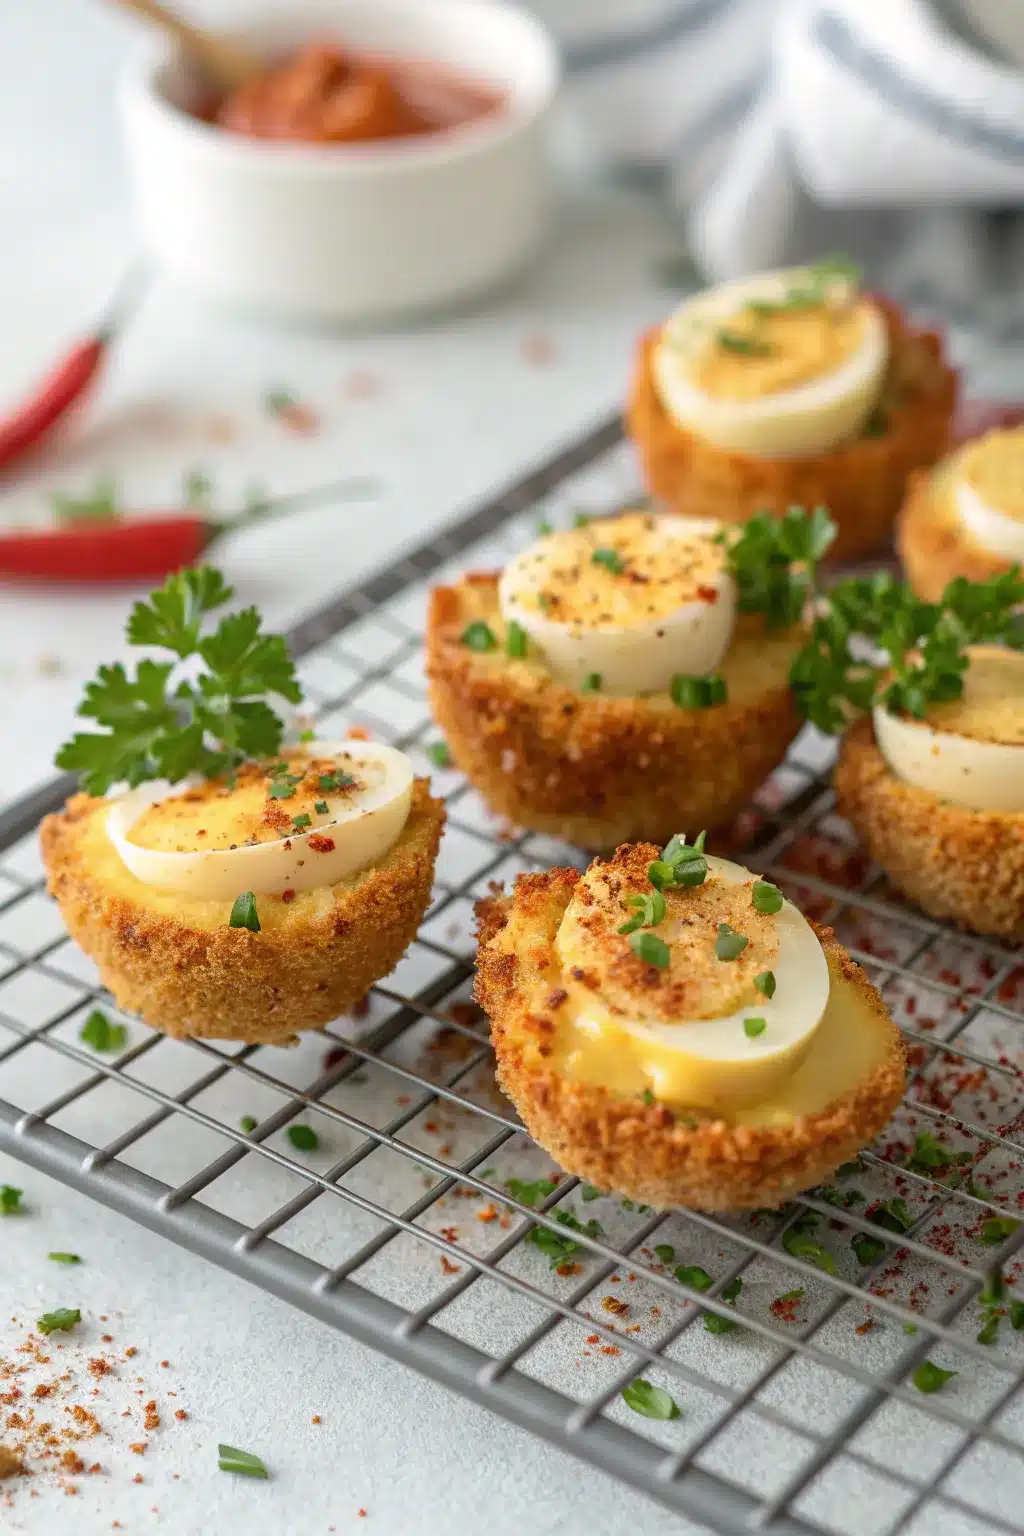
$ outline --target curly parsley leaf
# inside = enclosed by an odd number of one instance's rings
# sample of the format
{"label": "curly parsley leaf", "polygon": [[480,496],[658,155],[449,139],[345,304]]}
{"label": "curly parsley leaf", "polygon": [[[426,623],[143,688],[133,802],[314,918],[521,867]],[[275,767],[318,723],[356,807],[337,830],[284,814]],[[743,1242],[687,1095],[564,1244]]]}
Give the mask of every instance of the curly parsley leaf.
{"label": "curly parsley leaf", "polygon": [[763,614],[768,630],[792,626],[800,621],[810,598],[815,594],[816,567],[834,540],[837,529],[823,507],[807,510],[792,506],[781,519],[764,512],[750,519],[739,533],[728,534],[728,565],[736,583],[740,611]]}
{"label": "curly parsley leaf", "polygon": [[[125,631],[131,645],[158,647],[173,654],[170,663],[141,659],[132,676],[121,663],[101,667],[87,687],[78,715],[98,723],[102,730],[79,732],[59,749],[56,766],[78,773],[83,789],[101,795],[116,783],[132,786],[157,777],[176,783],[195,771],[209,778],[230,770],[246,759],[274,755],[279,749],[285,727],[265,697],[274,694],[297,704],[302,695],[284,638],[262,633],[260,615],[254,607],[224,616],[212,632],[202,633],[205,619],[234,595],[218,571],[206,566],[175,573],[147,600],[134,604]],[[191,663],[186,677],[172,683],[181,661]]]}

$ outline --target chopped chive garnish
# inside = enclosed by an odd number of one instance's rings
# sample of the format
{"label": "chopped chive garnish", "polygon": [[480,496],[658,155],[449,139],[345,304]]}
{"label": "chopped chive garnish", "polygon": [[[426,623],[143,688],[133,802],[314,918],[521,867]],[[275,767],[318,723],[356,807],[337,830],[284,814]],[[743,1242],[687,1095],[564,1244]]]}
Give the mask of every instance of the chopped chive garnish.
{"label": "chopped chive garnish", "polygon": [[718,331],[716,338],[718,346],[723,349],[739,355],[761,356],[770,355],[773,349],[769,344],[752,337],[745,336],[726,328]]}
{"label": "chopped chive garnish", "polygon": [[765,1032],[767,1025],[765,1018],[761,1017],[752,1017],[744,1019],[744,1034],[749,1038],[753,1039]]}
{"label": "chopped chive garnish", "polygon": [[648,929],[630,933],[629,944],[635,954],[643,961],[660,969],[666,969],[670,963],[671,955],[668,945]]}
{"label": "chopped chive garnish", "polygon": [[312,1127],[302,1124],[288,1126],[287,1135],[293,1146],[300,1150],[314,1150],[318,1145],[318,1136]]}
{"label": "chopped chive garnish", "polygon": [[3,1183],[0,1187],[0,1214],[7,1215],[19,1212],[23,1193],[22,1189]]}
{"label": "chopped chive garnish", "polygon": [[329,806],[327,802],[323,800],[315,801],[315,812],[320,815],[325,815],[329,814]]}
{"label": "chopped chive garnish", "polygon": [[573,528],[581,528],[587,526],[591,520],[590,515],[582,512],[576,512],[573,516]]}
{"label": "chopped chive garnish", "polygon": [[256,901],[254,893],[250,891],[241,894],[236,898],[231,910],[229,921],[229,926],[233,928],[244,928],[255,933],[260,931],[261,927],[256,907]]}
{"label": "chopped chive garnish", "polygon": [[725,680],[716,674],[700,677],[678,674],[672,677],[670,685],[670,696],[675,704],[682,709],[691,710],[708,708],[724,703],[728,695]]}
{"label": "chopped chive garnish", "polygon": [[59,1263],[71,1265],[80,1263],[81,1259],[79,1255],[70,1252],[56,1251],[48,1253],[47,1257],[51,1260]]}
{"label": "chopped chive garnish", "polygon": [[318,779],[318,787],[321,792],[328,793],[350,787],[356,782],[354,776],[342,771],[320,775]]}
{"label": "chopped chive garnish", "polygon": [[51,1312],[44,1314],[37,1319],[37,1326],[41,1332],[48,1334],[55,1331],[70,1331],[81,1319],[80,1308],[59,1308]]}
{"label": "chopped chive garnish", "polygon": [[254,1116],[248,1114],[241,1117],[239,1124],[241,1130],[246,1134],[250,1133],[256,1128],[258,1121]]}
{"label": "chopped chive garnish", "polygon": [[[452,762],[451,752],[447,742],[440,740],[428,744],[425,750],[428,758],[437,768],[447,768]],[[321,808],[318,803],[317,809]]]}
{"label": "chopped chive garnish", "polygon": [[261,1459],[253,1454],[225,1444],[218,1444],[218,1466],[220,1470],[262,1479],[268,1479],[268,1473]]}
{"label": "chopped chive garnish", "polygon": [[590,673],[583,681],[581,685],[581,692],[586,693],[595,693],[600,691],[602,680],[601,674],[597,673]]}
{"label": "chopped chive garnish", "polygon": [[475,652],[487,652],[496,648],[497,642],[493,632],[487,623],[483,621],[475,621],[466,626],[462,633],[461,638],[462,643]]}
{"label": "chopped chive garnish", "polygon": [[297,832],[302,831],[312,825],[312,817],[307,813],[302,813],[292,818],[292,823],[293,829]]}
{"label": "chopped chive garnish", "polygon": [[636,909],[634,915],[616,931],[620,934],[630,934],[643,927],[654,927],[664,919],[666,912],[666,905],[662,893],[656,889],[651,893],[642,893],[628,898],[627,905]]}
{"label": "chopped chive garnish", "polygon": [[509,620],[506,625],[505,644],[506,654],[511,658],[524,658],[527,653],[527,634],[524,628],[514,620]]}
{"label": "chopped chive garnish", "polygon": [[553,531],[553,525],[548,519],[539,519],[536,525],[536,536],[543,537],[550,535]]}
{"label": "chopped chive garnish", "polygon": [[930,1394],[942,1389],[947,1381],[958,1374],[956,1371],[948,1371],[928,1360],[924,1360],[917,1368],[911,1378],[913,1384],[918,1391],[925,1394]]}
{"label": "chopped chive garnish", "polygon": [[274,778],[270,784],[268,793],[271,800],[279,800],[293,797],[296,791],[296,786],[300,781],[298,777],[289,775],[282,775]]}
{"label": "chopped chive garnish", "polygon": [[712,1278],[705,1269],[697,1265],[678,1265],[674,1271],[674,1276],[680,1283],[702,1292],[710,1289],[714,1282]]}
{"label": "chopped chive garnish", "polygon": [[299,740],[300,744],[308,744],[316,739],[316,731],[312,728],[308,728],[301,731],[299,735]]}
{"label": "chopped chive garnish", "polygon": [[612,574],[620,574],[624,569],[624,563],[618,551],[612,548],[598,548],[593,551],[590,563],[603,566]]}
{"label": "chopped chive garnish", "polygon": [[775,994],[776,988],[776,979],[774,973],[770,970],[756,974],[754,981],[754,987],[770,1000]]}
{"label": "chopped chive garnish", "polygon": [[757,880],[753,885],[751,894],[752,904],[757,911],[766,915],[774,915],[781,909],[784,899],[781,891],[773,883],[763,880]]}
{"label": "chopped chive garnish", "polygon": [[715,953],[718,960],[723,961],[732,961],[737,959],[750,943],[748,937],[732,929],[728,923],[720,923],[718,929],[718,936],[715,943]]}
{"label": "chopped chive garnish", "polygon": [[638,1378],[622,1390],[622,1397],[628,1407],[635,1412],[652,1419],[661,1420],[672,1420],[680,1416],[681,1411],[673,1398],[666,1392],[642,1378]]}
{"label": "chopped chive garnish", "polygon": [[114,1053],[123,1049],[127,1038],[127,1026],[112,1023],[100,1009],[93,1009],[80,1030],[79,1039],[99,1052]]}

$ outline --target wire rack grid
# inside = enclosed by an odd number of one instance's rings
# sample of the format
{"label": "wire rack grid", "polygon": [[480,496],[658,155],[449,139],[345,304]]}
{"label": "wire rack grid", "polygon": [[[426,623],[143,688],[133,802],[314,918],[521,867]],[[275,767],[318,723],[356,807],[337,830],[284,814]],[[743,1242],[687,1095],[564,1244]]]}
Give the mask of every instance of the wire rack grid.
{"label": "wire rack grid", "polygon": [[[117,1019],[90,963],[67,938],[42,882],[34,828],[70,787],[57,781],[0,817],[0,1147],[719,1531],[933,1536],[1021,1530],[1024,1472],[1024,1301],[1014,1304],[1024,1232],[1019,1068],[1024,974],[1012,949],[951,933],[904,904],[864,859],[831,807],[829,743],[806,731],[734,830],[747,859],[836,932],[881,988],[909,1043],[911,1067],[905,1104],[883,1137],[834,1181],[785,1208],[732,1218],[652,1210],[596,1192],[551,1168],[494,1085],[488,1038],[470,998],[473,900],[520,871],[581,860],[577,850],[500,827],[456,772],[432,764],[420,636],[428,584],[464,568],[500,564],[534,535],[537,520],[620,503],[634,486],[617,422],[607,422],[438,537],[300,625],[293,637],[304,685],[324,734],[358,723],[408,751],[446,797],[449,815],[432,907],[410,952],[357,1012],[289,1049],[167,1039],[127,1017],[125,1048],[106,1057],[81,1042],[81,1023],[98,1003]],[[657,1420],[632,1412],[621,1392],[638,1377],[664,1389],[679,1415]],[[316,1148],[299,1153],[287,1132],[300,1122],[317,1130]]]}

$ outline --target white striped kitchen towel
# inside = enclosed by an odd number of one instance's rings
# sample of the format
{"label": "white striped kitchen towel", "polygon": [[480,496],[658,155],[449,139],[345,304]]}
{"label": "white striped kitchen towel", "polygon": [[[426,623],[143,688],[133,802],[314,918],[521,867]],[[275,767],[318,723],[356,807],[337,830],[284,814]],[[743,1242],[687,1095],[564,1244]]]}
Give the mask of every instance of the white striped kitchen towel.
{"label": "white striped kitchen towel", "polygon": [[[992,225],[968,210],[1024,207],[1024,72],[972,26],[994,0],[531,0],[564,44],[573,114],[593,155],[618,168],[666,169],[674,197],[686,215],[694,253],[709,277],[724,278],[840,244],[871,260],[883,252],[940,291],[977,291],[990,274]],[[1006,7],[1024,13],[1023,0],[1004,0]]]}

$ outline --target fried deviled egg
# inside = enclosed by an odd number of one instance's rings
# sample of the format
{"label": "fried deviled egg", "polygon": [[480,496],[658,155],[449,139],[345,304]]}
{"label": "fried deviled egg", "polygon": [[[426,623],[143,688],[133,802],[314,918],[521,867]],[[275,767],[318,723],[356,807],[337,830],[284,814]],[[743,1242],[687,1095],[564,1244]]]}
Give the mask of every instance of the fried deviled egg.
{"label": "fried deviled egg", "polygon": [[346,741],[291,750],[275,763],[246,763],[232,775],[176,790],[165,784],[148,784],[113,799],[76,794],[61,813],[46,818],[40,831],[49,884],[70,933],[93,960],[118,1005],[168,1034],[272,1042],[325,1024],[353,1006],[399,959],[413,938],[429,899],[444,813],[402,752],[370,742]]}
{"label": "fried deviled egg", "polygon": [[927,601],[937,601],[950,581],[959,576],[979,582],[1024,562],[1024,427],[992,431],[962,446],[930,471],[915,477],[899,520],[897,546],[913,591]]}
{"label": "fried deviled egg", "polygon": [[971,647],[961,696],[929,705],[922,719],[877,703],[844,737],[834,776],[838,808],[862,836],[871,855],[897,887],[933,917],[950,920],[974,932],[1024,940],[1024,654],[999,647]]}
{"label": "fried deviled egg", "polygon": [[682,819],[715,827],[732,819],[782,757],[800,725],[788,685],[788,671],[803,634],[796,622],[770,630],[761,614],[744,612],[719,523],[632,510],[543,535],[500,573],[467,575],[456,585],[434,589],[427,627],[427,664],[432,708],[456,762],[494,810],[518,825],[596,850],[640,838],[665,840]]}
{"label": "fried deviled egg", "polygon": [[628,410],[628,426],[639,450],[649,490],[668,506],[696,516],[742,521],[765,509],[780,515],[792,504],[827,506],[840,529],[831,554],[849,560],[875,547],[888,534],[900,506],[909,472],[934,462],[945,451],[957,392],[956,376],[944,360],[939,335],[910,329],[894,305],[859,291],[856,268],[840,259],[737,280],[686,300],[668,321],[641,342]]}
{"label": "fried deviled egg", "polygon": [[404,755],[389,746],[354,740],[283,745],[286,726],[275,704],[301,702],[301,691],[284,637],[264,634],[255,608],[227,614],[210,630],[205,619],[234,595],[216,569],[200,566],[180,571],[130,613],[126,633],[129,644],[162,649],[171,659],[102,666],[77,711],[95,727],[78,733],[58,752],[57,766],[76,772],[84,790],[41,824],[41,844],[49,884],[69,931],[94,962],[118,1005],[169,1034],[274,1043],[328,1023],[356,1003],[402,957],[428,904],[445,811]]}
{"label": "fried deviled egg", "polygon": [[903,1089],[905,1057],[901,1038],[874,987],[826,929],[815,930],[774,885],[678,836],[662,851],[652,844],[623,845],[608,861],[597,857],[583,875],[567,867],[519,877],[511,895],[480,902],[476,997],[491,1019],[499,1079],[533,1137],[563,1168],[597,1186],[655,1206],[681,1205],[712,1211],[776,1205],[827,1177],[886,1125]]}

